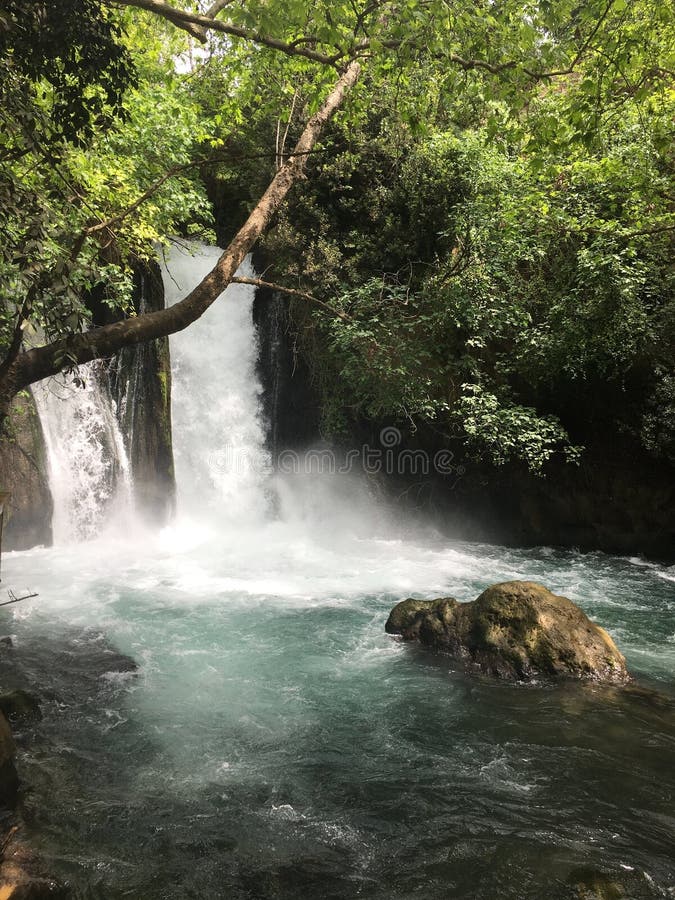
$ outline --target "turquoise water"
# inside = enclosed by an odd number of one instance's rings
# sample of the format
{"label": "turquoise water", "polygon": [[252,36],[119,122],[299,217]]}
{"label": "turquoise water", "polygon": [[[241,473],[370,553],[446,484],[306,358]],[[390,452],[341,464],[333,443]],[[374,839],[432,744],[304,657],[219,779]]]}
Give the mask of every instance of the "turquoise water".
{"label": "turquoise water", "polygon": [[[429,533],[378,540],[373,529],[304,528],[272,523],[220,533],[188,523],[155,536],[140,532],[128,540],[10,554],[3,560],[3,585],[38,590],[39,597],[3,611],[1,629],[16,637],[2,664],[3,682],[28,683],[43,697],[44,720],[21,735],[20,772],[30,788],[24,800],[30,832],[51,871],[72,884],[76,897],[129,898],[474,898],[560,898],[584,896],[574,885],[600,871],[632,898],[675,897],[675,711],[675,570],[609,556],[448,543]],[[384,625],[390,607],[404,596],[474,598],[487,584],[514,578],[535,579],[575,600],[614,636],[643,689],[627,692],[590,686],[511,686],[463,675],[447,660],[385,636]],[[128,655],[140,668],[129,672]]]}

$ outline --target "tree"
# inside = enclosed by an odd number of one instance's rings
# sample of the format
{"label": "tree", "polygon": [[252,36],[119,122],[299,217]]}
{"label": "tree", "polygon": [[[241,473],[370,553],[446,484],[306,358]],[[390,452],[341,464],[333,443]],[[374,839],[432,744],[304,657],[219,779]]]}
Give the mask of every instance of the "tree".
{"label": "tree", "polygon": [[[237,267],[274,218],[292,187],[299,181],[328,123],[350,95],[350,116],[358,122],[383,87],[396,92],[402,119],[412,131],[424,130],[432,107],[481,118],[488,129],[498,129],[513,115],[516,122],[532,99],[562,82],[586,85],[569,113],[586,123],[585,104],[592,95],[596,110],[608,110],[630,88],[651,90],[670,74],[664,59],[669,47],[666,27],[655,30],[648,19],[660,9],[652,0],[602,0],[578,6],[568,1],[534,4],[513,0],[449,6],[442,0],[322,4],[299,2],[216,2],[208,8],[181,9],[161,0],[72,0],[54,5],[13,1],[0,16],[3,93],[20,82],[19,100],[5,112],[9,137],[2,146],[2,189],[11,200],[3,225],[18,253],[0,259],[13,301],[5,301],[5,357],[0,366],[0,416],[4,416],[13,394],[35,381],[131,345],[180,331],[202,314],[234,278]],[[285,133],[298,133],[292,153],[276,140],[277,170],[211,273],[186,298],[168,310],[135,316],[88,331],[80,296],[94,281],[125,280],[110,248],[124,245],[130,226],[170,177],[180,177],[197,159],[172,166],[122,209],[113,196],[91,203],[93,188],[78,184],[74,146],[86,171],[93,136],[113,135],[126,114],[119,97],[134,79],[122,33],[123,25],[138,21],[139,9],[152,16],[151,34],[166,36],[161,23],[168,23],[208,48],[199,70],[217,69],[224,58],[230,71],[219,119],[241,120],[243,111],[269,96],[270,71],[295,81],[307,117],[302,127],[290,116]],[[59,222],[41,222],[37,206],[45,184],[33,186],[36,165],[53,167],[55,175],[45,189],[54,192],[54,180],[62,182]],[[22,63],[21,48],[39,32],[52,7],[58,7],[67,27],[48,30],[46,44],[37,44],[27,69]],[[45,333],[44,342],[25,351],[21,336],[33,324]],[[233,129],[225,127],[225,137],[205,137],[210,152],[233,141]],[[72,74],[73,63],[82,57],[90,62],[86,85]],[[87,24],[74,46],[67,37],[79,23]],[[143,235],[135,235],[131,252],[142,250]],[[118,13],[119,6],[132,9],[134,18]],[[170,46],[167,65],[178,48]],[[105,52],[92,52],[97,40]]]}
{"label": "tree", "polygon": [[[294,304],[293,317],[300,344],[321,390],[326,431],[349,425],[355,415],[372,419],[395,418],[412,429],[423,419],[497,465],[518,457],[537,472],[553,453],[577,456],[561,422],[573,427],[574,443],[594,441],[583,418],[591,419],[607,433],[639,435],[646,403],[650,409],[642,444],[666,452],[672,418],[672,369],[675,345],[672,252],[675,223],[670,187],[674,173],[669,144],[661,140],[662,117],[653,112],[647,124],[631,106],[623,105],[621,125],[599,123],[591,144],[559,145],[547,138],[546,149],[531,155],[518,134],[495,143],[483,126],[457,132],[444,126],[414,141],[391,143],[380,120],[371,121],[358,137],[333,127],[331,164],[302,186],[264,240],[278,280],[290,281],[341,310],[347,321],[310,313]],[[553,112],[566,96],[543,97],[531,111],[527,142],[538,140],[537,121],[547,128]],[[672,100],[661,109],[664,121],[672,115]]]}

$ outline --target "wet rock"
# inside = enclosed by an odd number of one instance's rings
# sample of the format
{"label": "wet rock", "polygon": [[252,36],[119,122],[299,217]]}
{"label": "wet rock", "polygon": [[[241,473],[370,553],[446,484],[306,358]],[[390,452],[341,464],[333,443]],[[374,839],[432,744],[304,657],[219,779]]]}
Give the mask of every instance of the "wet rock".
{"label": "wet rock", "polygon": [[591,622],[582,610],[567,598],[555,595],[542,585],[526,581],[511,581],[490,587],[473,602],[459,603],[451,597],[427,601],[406,599],[393,608],[385,627],[387,632],[449,654],[470,668],[495,677],[511,680],[530,680],[540,678],[556,680],[572,678],[619,684],[630,681],[624,658],[609,635],[600,627]]}
{"label": "wet rock", "polygon": [[39,721],[42,717],[39,700],[34,696],[21,688],[4,694],[0,694],[0,711],[11,721],[27,722],[30,721]]}
{"label": "wet rock", "polygon": [[[153,341],[123,348],[107,367],[107,375],[110,392],[115,401],[119,422],[126,439],[134,486],[134,503],[136,513],[149,523],[155,525],[165,525],[175,508],[175,480],[172,441],[171,408],[171,364],[168,338],[160,338]],[[161,270],[156,262],[145,264],[138,263],[135,269],[132,301],[137,312],[149,312],[164,309],[165,301]]]}
{"label": "wet rock", "polygon": [[44,876],[41,865],[25,837],[23,827],[20,822],[14,824],[4,836],[2,854],[0,865],[0,900],[65,900],[70,896],[70,892],[65,886],[50,878]]}
{"label": "wet rock", "polygon": [[2,636],[0,639],[0,645],[2,645],[10,648],[14,646],[14,642],[12,636]]}
{"label": "wet rock", "polygon": [[52,537],[51,521],[53,508],[53,502],[48,482],[47,455],[41,424],[32,396],[29,392],[22,392],[12,401],[8,423],[0,439],[0,485],[11,494],[5,509],[3,543],[3,550],[25,549],[39,544],[51,545]]}
{"label": "wet rock", "polygon": [[385,626],[386,632],[390,634],[402,634],[416,618],[421,613],[426,617],[431,617],[431,612],[440,610],[445,603],[458,604],[454,598],[440,598],[432,601],[418,600],[410,598],[399,602],[391,612]]}
{"label": "wet rock", "polygon": [[575,896],[582,900],[621,900],[627,896],[622,886],[609,875],[601,871],[590,868],[581,867],[570,873],[569,883],[573,885],[575,890]]}
{"label": "wet rock", "polygon": [[16,748],[10,727],[4,715],[0,712],[0,806],[13,807],[16,801],[18,786],[18,777],[14,763],[14,756]]}

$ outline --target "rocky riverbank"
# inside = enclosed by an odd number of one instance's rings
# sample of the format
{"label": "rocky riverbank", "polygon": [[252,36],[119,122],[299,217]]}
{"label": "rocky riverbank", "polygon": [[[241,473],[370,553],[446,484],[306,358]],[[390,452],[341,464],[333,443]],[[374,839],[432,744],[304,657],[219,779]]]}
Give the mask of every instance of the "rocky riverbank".
{"label": "rocky riverbank", "polygon": [[26,835],[21,811],[20,796],[20,781],[15,762],[17,748],[10,722],[19,726],[23,723],[38,720],[41,716],[39,701],[25,690],[15,690],[0,696],[0,900],[46,900],[50,898],[64,898],[68,896],[68,889],[46,875],[38,858],[32,849]]}
{"label": "rocky riverbank", "polygon": [[[44,666],[39,664],[35,647],[16,645],[12,637],[0,638],[0,687],[5,688],[0,699],[0,900],[52,900],[71,896],[70,888],[51,877],[48,865],[34,849],[27,824],[32,822],[35,814],[30,801],[30,783],[36,775],[41,743],[46,740],[44,727],[66,711],[74,701],[72,697],[53,689],[53,677],[45,666],[58,663],[70,676],[74,692],[83,691],[89,696],[96,696],[111,676],[119,677],[137,670],[136,662],[113,648],[100,633],[88,629],[55,636]],[[42,700],[34,695],[34,690],[43,695]]]}

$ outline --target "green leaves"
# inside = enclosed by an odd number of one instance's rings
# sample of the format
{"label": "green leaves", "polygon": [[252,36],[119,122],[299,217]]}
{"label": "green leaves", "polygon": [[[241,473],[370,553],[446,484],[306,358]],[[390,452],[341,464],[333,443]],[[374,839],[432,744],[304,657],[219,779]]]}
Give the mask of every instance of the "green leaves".
{"label": "green leaves", "polygon": [[[48,134],[43,129],[39,137],[53,145],[60,140],[82,144],[90,138],[96,128],[108,127],[122,114],[122,98],[127,87],[135,82],[135,72],[130,57],[121,41],[122,33],[117,21],[94,0],[62,0],[58,3],[37,3],[24,0],[4,0],[4,16],[10,25],[0,30],[0,55],[5,61],[10,60],[14,75],[22,80],[25,88],[44,109],[50,125]],[[0,79],[0,92],[5,88],[4,79]]]}
{"label": "green leaves", "polygon": [[320,105],[335,68],[317,64],[317,54],[340,64],[357,55],[364,72],[340,119],[309,161],[304,189],[279,217],[266,245],[280,273],[348,314],[348,322],[305,315],[299,331],[326,391],[327,417],[335,423],[344,413],[433,420],[442,428],[459,429],[476,453],[481,442],[492,460],[520,457],[535,470],[566,445],[551,396],[562,386],[626,380],[635,369],[652,372],[657,336],[670,304],[666,244],[672,225],[673,26],[658,0],[555,0],[490,0],[308,3],[303,0],[232,0],[219,16],[232,25],[230,34],[211,35],[204,48],[161,18],[91,0],[46,4],[11,0],[0,16],[0,219],[6,239],[0,249],[1,341],[9,345],[20,310],[50,339],[88,327],[87,295],[96,290],[107,305],[129,312],[129,273],[133,260],[147,258],[169,233],[198,234],[212,225],[203,182],[221,205],[221,231],[235,228],[285,157],[303,121]]}
{"label": "green leaves", "polygon": [[[388,84],[379,84],[382,100],[354,124],[331,135],[329,154],[313,167],[313,178],[266,241],[281,280],[290,278],[351,316],[350,323],[327,321],[324,313],[299,317],[300,338],[324,392],[324,410],[331,427],[356,415],[418,422],[427,419],[445,433],[458,434],[471,452],[498,464],[520,459],[531,471],[542,473],[553,456],[575,461],[588,426],[578,421],[577,406],[609,419],[608,429],[640,431],[643,416],[628,404],[617,414],[626,390],[646,397],[663,315],[673,307],[669,241],[672,237],[672,156],[662,140],[668,105],[659,92],[658,114],[646,117],[641,96],[620,96],[621,120],[613,120],[618,105],[604,108],[607,87],[592,67],[559,82],[541,86],[521,106],[489,90],[482,75],[473,84],[491,110],[484,124],[473,125],[464,94],[451,106],[433,108],[422,135],[410,127],[409,112],[388,101]],[[651,412],[643,434],[666,434]],[[401,91],[413,91],[415,75],[407,71]],[[594,20],[581,13],[580,29],[592,27]],[[665,446],[668,440],[653,438],[653,446]]]}
{"label": "green leaves", "polygon": [[[199,107],[164,54],[185,49],[186,39],[163,41],[161,27],[152,40],[127,17],[128,38],[107,10],[88,0],[70,0],[64,4],[13,4],[13,30],[0,36],[0,91],[6,101],[1,114],[7,127],[0,132],[0,224],[3,236],[0,249],[0,345],[10,346],[16,325],[23,320],[28,343],[52,341],[90,327],[92,299],[120,313],[131,312],[131,268],[138,259],[154,256],[156,243],[189,221],[208,227],[211,217],[204,190],[190,165],[212,132]],[[134,56],[144,80],[133,90]],[[176,178],[161,181],[173,166]],[[72,107],[65,119],[58,110]]]}
{"label": "green leaves", "polygon": [[467,446],[478,458],[487,458],[497,467],[515,460],[523,460],[532,473],[541,475],[544,465],[556,454],[563,454],[567,462],[578,462],[582,447],[572,445],[565,429],[557,418],[552,416],[541,417],[534,408],[502,404],[496,395],[484,390],[480,384],[462,384],[462,395],[453,411],[453,416],[458,422],[466,437]]}

